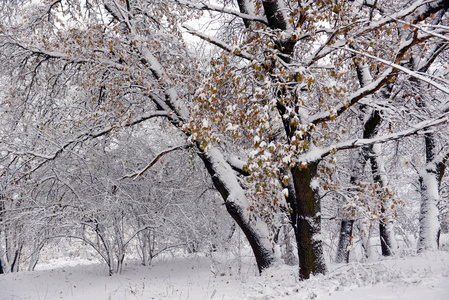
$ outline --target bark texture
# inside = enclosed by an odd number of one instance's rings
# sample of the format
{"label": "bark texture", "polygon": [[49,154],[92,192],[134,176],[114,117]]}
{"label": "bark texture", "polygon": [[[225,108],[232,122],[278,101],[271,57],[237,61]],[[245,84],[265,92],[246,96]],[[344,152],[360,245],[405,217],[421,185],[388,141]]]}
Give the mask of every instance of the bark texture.
{"label": "bark texture", "polygon": [[419,221],[419,229],[418,252],[423,252],[429,250],[437,250],[439,247],[439,240],[441,229],[440,225],[438,204],[439,200],[439,192],[442,176],[441,172],[444,171],[444,167],[440,166],[445,163],[439,159],[436,154],[435,139],[435,133],[428,133],[425,135],[426,157],[426,168],[420,175],[419,179],[421,192],[421,205]]}
{"label": "bark texture", "polygon": [[348,248],[351,242],[351,240],[353,229],[354,220],[345,218],[341,220],[340,225],[339,241],[337,251],[336,258],[336,262],[339,263],[348,263],[349,261],[349,256],[350,252]]}
{"label": "bark texture", "polygon": [[246,197],[244,191],[239,184],[232,168],[225,160],[220,151],[216,149],[211,149],[208,154],[204,153],[200,155],[213,181],[215,187],[221,194],[228,212],[239,226],[250,244],[256,260],[259,272],[261,272],[270,266],[274,260],[274,250],[269,237],[269,233],[267,225],[263,220],[252,218],[248,211],[249,206],[249,202]]}
{"label": "bark texture", "polygon": [[293,181],[296,193],[297,219],[295,231],[297,243],[300,270],[299,275],[301,280],[308,279],[310,275],[323,274],[326,272],[326,268],[323,255],[321,236],[320,198],[317,188],[313,188],[312,181],[315,178],[318,162],[308,163],[307,167],[296,166],[292,171]]}

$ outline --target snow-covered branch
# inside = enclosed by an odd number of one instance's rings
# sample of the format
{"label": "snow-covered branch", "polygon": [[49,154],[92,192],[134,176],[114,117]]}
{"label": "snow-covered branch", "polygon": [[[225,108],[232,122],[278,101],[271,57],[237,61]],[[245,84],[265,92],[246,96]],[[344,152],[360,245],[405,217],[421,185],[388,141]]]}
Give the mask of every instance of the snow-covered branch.
{"label": "snow-covered branch", "polygon": [[362,35],[368,32],[375,30],[392,22],[396,22],[398,19],[402,19],[411,15],[416,12],[419,14],[413,19],[420,21],[427,15],[429,15],[443,8],[446,4],[446,0],[429,0],[427,1],[417,1],[408,7],[394,14],[388,15],[381,19],[371,23],[367,26],[364,29],[359,35]]}
{"label": "snow-covered branch", "polygon": [[354,139],[339,143],[335,145],[323,148],[317,148],[304,154],[298,156],[297,161],[302,162],[310,162],[317,161],[336,151],[359,148],[362,147],[380,143],[383,143],[396,140],[409,136],[416,134],[425,129],[442,124],[448,122],[448,117],[449,113],[446,113],[441,116],[437,118],[421,122],[410,128],[402,131],[382,136],[377,137],[370,139]]}
{"label": "snow-covered branch", "polygon": [[[375,30],[392,22],[398,22],[408,24],[410,23],[400,20],[416,12],[420,13],[418,17],[420,22],[425,15],[428,15],[440,9],[445,5],[444,1],[418,1],[406,9],[392,15],[386,16],[380,20],[370,23],[366,26],[363,27],[363,31],[356,36],[362,35]],[[336,34],[345,28],[341,28],[333,31],[325,31],[331,34],[327,41],[309,58],[305,60],[305,65],[309,65],[326,56],[330,53],[343,46],[349,41],[343,40],[339,41],[333,45],[329,45]],[[423,29],[422,26],[414,25],[412,27],[421,29],[420,30],[429,34],[430,35],[441,38],[444,40],[449,40],[443,34],[447,32],[446,28],[442,27],[440,31],[434,32]],[[361,23],[367,20],[359,20],[357,23]],[[356,23],[352,23],[351,26],[355,25]],[[432,2],[434,5],[430,5]],[[424,9],[421,7],[427,7]]]}
{"label": "snow-covered branch", "polygon": [[262,23],[266,25],[268,25],[268,21],[265,17],[252,15],[246,13],[242,13],[234,10],[229,9],[208,3],[194,3],[189,1],[179,0],[174,0],[177,2],[182,5],[199,10],[205,10],[223,13],[233,15],[237,17],[241,18],[244,20],[254,21]]}
{"label": "snow-covered branch", "polygon": [[54,160],[62,154],[66,149],[72,145],[79,143],[85,142],[89,139],[97,138],[105,135],[116,129],[124,127],[130,127],[138,124],[155,117],[169,117],[168,113],[164,111],[157,111],[153,112],[149,112],[142,115],[131,122],[121,126],[119,125],[112,125],[97,131],[91,131],[80,134],[77,137],[66,142],[62,145],[54,152],[50,154],[39,153],[34,151],[14,151],[10,149],[5,149],[15,155],[23,156],[27,155],[38,158],[44,159],[44,161],[42,162],[31,171],[31,173],[37,170],[43,165],[49,161]]}
{"label": "snow-covered branch", "polygon": [[420,23],[419,25],[410,23],[402,20],[395,20],[399,23],[401,23],[405,25],[404,27],[409,26],[412,28],[418,29],[423,32],[446,41],[449,41],[449,37],[442,34],[446,33],[446,35],[449,31],[449,27],[448,29],[440,28],[440,30],[431,31],[429,30],[424,29],[424,27],[429,27],[427,26],[422,26]]}
{"label": "snow-covered branch", "polygon": [[322,45],[312,56],[308,58],[304,61],[304,65],[309,66],[310,66],[317,61],[324,57],[325,57],[334,51],[338,48],[343,47],[347,42],[346,40],[342,40],[335,43],[331,45],[330,44],[336,32],[335,32],[328,38],[327,42]]}
{"label": "snow-covered branch", "polygon": [[184,24],[183,26],[187,31],[187,32],[200,38],[212,44],[217,46],[222,49],[231,53],[232,53],[237,56],[251,61],[255,59],[255,57],[250,54],[243,51],[233,46],[226,44],[226,43],[215,38],[210,36],[208,36],[196,30],[189,26]]}
{"label": "snow-covered branch", "polygon": [[449,88],[447,88],[440,84],[424,76],[415,71],[413,71],[407,68],[397,64],[393,62],[388,61],[379,57],[374,56],[367,53],[348,48],[345,48],[345,50],[350,52],[371,58],[401,71],[410,75],[411,76],[423,81],[431,85],[447,94],[449,94]]}
{"label": "snow-covered branch", "polygon": [[231,156],[228,160],[228,162],[234,171],[235,171],[242,175],[247,176],[250,174],[245,170],[244,169],[246,168],[244,168],[247,163],[247,162],[240,159],[235,156]]}
{"label": "snow-covered branch", "polygon": [[140,44],[140,51],[143,57],[143,60],[150,69],[157,80],[161,81],[164,89],[165,98],[166,98],[165,102],[169,107],[174,114],[183,121],[187,119],[189,115],[188,109],[184,103],[179,98],[177,93],[169,79],[167,79],[171,77],[165,75],[165,71],[161,64],[156,58],[150,51],[145,44]]}
{"label": "snow-covered branch", "polygon": [[[328,121],[338,116],[363,98],[378,91],[381,87],[399,71],[401,71],[426,82],[432,85],[446,93],[449,93],[449,89],[434,81],[426,77],[397,64],[371,55],[364,52],[355,50],[348,47],[341,47],[333,46],[337,49],[343,49],[349,52],[378,60],[380,62],[390,66],[374,81],[351,94],[345,102],[333,108],[332,110],[316,114],[309,119],[309,123],[317,124]],[[395,61],[401,60],[409,48],[410,49],[418,40],[421,41],[432,37],[430,36],[422,36],[418,38],[414,38],[403,42],[397,50],[397,56],[395,57]]]}
{"label": "snow-covered branch", "polygon": [[361,99],[369,95],[374,93],[382,87],[394,74],[394,68],[387,68],[379,78],[367,85],[361,88],[349,96],[346,103],[336,106],[333,110],[320,113],[316,114],[309,119],[309,123],[317,124],[331,120],[345,111],[350,107],[356,103]]}
{"label": "snow-covered branch", "polygon": [[192,144],[186,144],[188,145],[184,145],[175,147],[165,150],[161,152],[146,166],[141,170],[134,173],[123,176],[120,180],[122,180],[128,178],[134,177],[134,179],[141,176],[159,161],[160,158],[167,154],[177,150],[183,150],[189,148],[193,146]]}

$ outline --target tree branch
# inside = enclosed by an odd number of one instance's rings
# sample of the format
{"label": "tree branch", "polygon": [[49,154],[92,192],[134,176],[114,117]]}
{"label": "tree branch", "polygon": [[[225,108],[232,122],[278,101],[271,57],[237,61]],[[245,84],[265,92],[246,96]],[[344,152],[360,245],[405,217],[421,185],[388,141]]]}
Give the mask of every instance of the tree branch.
{"label": "tree branch", "polygon": [[212,4],[200,3],[193,3],[189,1],[179,0],[174,0],[177,2],[182,5],[187,6],[187,7],[199,10],[205,10],[223,13],[233,15],[237,17],[242,18],[245,22],[246,20],[253,21],[254,21],[262,23],[268,26],[268,22],[266,18],[265,17],[252,15],[228,9],[224,7],[217,6]]}
{"label": "tree branch", "polygon": [[187,30],[187,32],[200,38],[216,46],[237,56],[251,61],[255,59],[255,57],[250,54],[243,52],[237,48],[229,45],[213,37],[208,36],[200,32],[189,26],[184,24],[185,25],[181,25]]}
{"label": "tree branch", "polygon": [[19,152],[6,149],[14,155],[30,155],[35,157],[44,159],[44,161],[39,164],[33,169],[28,173],[33,173],[49,161],[54,160],[66,149],[72,145],[91,139],[97,138],[105,135],[109,133],[115,129],[123,127],[130,127],[137,124],[141,123],[149,119],[156,117],[169,117],[168,113],[164,111],[157,111],[144,114],[138,118],[133,121],[122,126],[118,126],[116,125],[108,127],[98,131],[92,131],[81,134],[76,138],[68,141],[64,144],[60,146],[58,150],[51,154],[44,154],[31,151],[23,152]]}
{"label": "tree branch", "polygon": [[394,133],[379,137],[368,139],[354,139],[339,143],[335,145],[319,149],[319,148],[310,151],[297,157],[297,161],[302,162],[309,162],[318,161],[332,153],[342,150],[354,149],[379,143],[383,143],[400,139],[409,136],[416,134],[422,130],[448,122],[449,111],[437,118],[421,122],[409,129]]}
{"label": "tree branch", "polygon": [[174,151],[179,150],[183,150],[194,146],[191,144],[186,144],[188,145],[184,145],[171,148],[163,151],[158,154],[146,167],[141,170],[131,174],[126,175],[119,179],[122,180],[128,178],[134,177],[134,181],[137,177],[141,176],[147,171],[161,158],[165,155]]}
{"label": "tree branch", "polygon": [[411,76],[423,81],[431,85],[447,94],[449,94],[449,88],[447,88],[432,80],[416,72],[397,64],[378,57],[368,54],[364,52],[354,50],[349,48],[345,48],[345,50],[350,52],[371,58],[376,60],[396,69],[408,74]]}
{"label": "tree branch", "polygon": [[[421,21],[425,18],[438,11],[447,7],[447,0],[429,0],[427,1],[417,1],[409,7],[391,15],[386,16],[382,19],[372,23],[367,26],[363,31],[358,34],[358,37],[366,33],[377,29],[392,22],[397,22],[397,20],[409,16],[417,11],[420,13],[411,21],[414,22]],[[418,10],[422,7],[428,5],[424,10],[420,11]],[[435,5],[430,5],[435,2]]]}
{"label": "tree branch", "polygon": [[341,114],[360,100],[368,95],[375,93],[378,90],[394,75],[395,75],[394,68],[388,68],[379,78],[366,86],[361,88],[355,92],[351,95],[349,97],[345,104],[341,104],[336,106],[331,112],[327,111],[323,113],[319,113],[313,116],[309,120],[309,122],[315,125],[321,123],[331,120]]}

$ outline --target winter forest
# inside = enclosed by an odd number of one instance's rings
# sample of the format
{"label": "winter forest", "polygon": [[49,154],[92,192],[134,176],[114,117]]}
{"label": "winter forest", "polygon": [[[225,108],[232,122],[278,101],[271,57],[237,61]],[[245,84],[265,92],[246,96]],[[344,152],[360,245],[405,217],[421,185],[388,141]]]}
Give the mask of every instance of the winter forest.
{"label": "winter forest", "polygon": [[[399,259],[407,266],[433,258],[439,268],[428,272],[449,286],[449,176],[445,170],[449,163],[449,1],[445,0],[164,0],[8,0],[0,5],[0,299],[70,299],[67,291],[55,298],[45,295],[14,298],[14,290],[2,298],[8,282],[21,279],[31,281],[40,267],[61,256],[66,260],[90,257],[97,265],[88,267],[102,280],[147,271],[182,258],[201,260],[211,278],[236,285],[237,274],[246,274],[238,283],[240,288],[252,285],[253,292],[243,296],[234,291],[196,295],[168,293],[164,299],[287,299],[313,299],[331,295],[347,282],[360,287],[399,281],[407,287],[416,283],[405,277],[422,277],[421,272],[397,274],[391,264]],[[109,299],[163,299],[149,290],[152,283],[148,279],[146,288],[129,289],[125,295],[109,294]],[[263,280],[278,287],[256,290]],[[313,289],[333,282],[334,286],[321,293]]]}

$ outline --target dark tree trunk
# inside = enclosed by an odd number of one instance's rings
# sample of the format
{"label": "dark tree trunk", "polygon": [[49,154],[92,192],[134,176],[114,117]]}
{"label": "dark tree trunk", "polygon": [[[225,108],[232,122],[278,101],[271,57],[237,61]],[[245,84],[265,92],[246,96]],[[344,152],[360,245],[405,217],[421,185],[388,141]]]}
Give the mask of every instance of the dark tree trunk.
{"label": "dark tree trunk", "polygon": [[308,279],[311,275],[320,274],[324,274],[326,270],[323,254],[321,235],[320,199],[316,188],[312,188],[311,184],[316,175],[318,162],[308,163],[307,167],[296,166],[292,170],[292,175],[296,193],[297,217],[297,221],[295,231],[297,242],[300,271],[299,272],[300,280]]}
{"label": "dark tree trunk", "polygon": [[[382,163],[377,156],[380,155],[373,150],[375,146],[371,145],[370,146],[362,147],[359,151],[358,157],[352,170],[350,181],[351,185],[356,186],[360,181],[360,176],[363,175],[367,160],[370,159],[372,169],[373,179],[380,187],[384,187],[386,183],[381,173],[384,172]],[[354,222],[350,222],[349,218],[343,217],[341,224],[340,233],[339,244],[336,257],[336,262],[348,262],[349,257],[349,253],[346,253],[350,240],[346,235],[350,231],[352,235],[352,229]],[[361,109],[368,117],[364,124],[363,138],[367,139],[375,137],[382,120],[379,110],[369,109],[362,104]],[[387,256],[393,255],[391,251],[393,240],[391,236],[391,228],[382,217],[379,224],[380,239],[382,247],[382,255]],[[361,86],[365,86],[372,81],[370,73],[367,66],[357,63],[356,64],[357,75]],[[380,97],[386,99],[390,97],[392,88],[392,84],[386,84],[379,92]],[[381,211],[382,215],[386,213],[385,203],[382,202]]]}
{"label": "dark tree trunk", "polygon": [[[387,220],[383,219],[379,221],[379,230],[381,246],[381,251],[383,256],[389,256],[393,255],[392,246],[393,242],[391,238],[391,232],[389,232],[389,230]],[[382,213],[384,213],[384,209],[381,209]]]}
{"label": "dark tree trunk", "polygon": [[351,242],[353,227],[354,220],[352,219],[342,219],[340,224],[340,228],[339,241],[337,250],[336,261],[338,263],[348,263],[349,261],[349,256],[350,252],[348,248]]}
{"label": "dark tree trunk", "polygon": [[[381,217],[379,221],[379,231],[382,254],[384,256],[390,256],[394,254],[393,252],[394,238],[392,230],[393,225],[392,220],[388,220],[385,215],[389,206],[385,199],[381,199]],[[373,179],[380,189],[383,189],[387,186],[386,171],[380,158],[380,151],[375,147],[381,147],[378,145],[372,145],[369,147],[370,151],[371,170],[373,175]],[[364,138],[372,138],[377,134],[378,128],[382,120],[382,118],[379,111],[375,110],[371,112],[370,121],[365,124],[365,131]],[[382,190],[381,190],[376,193],[381,197]]]}
{"label": "dark tree trunk", "polygon": [[15,251],[14,256],[14,258],[10,266],[11,273],[12,272],[18,272],[19,270],[19,264],[20,258],[22,247],[19,248],[19,249]]}

